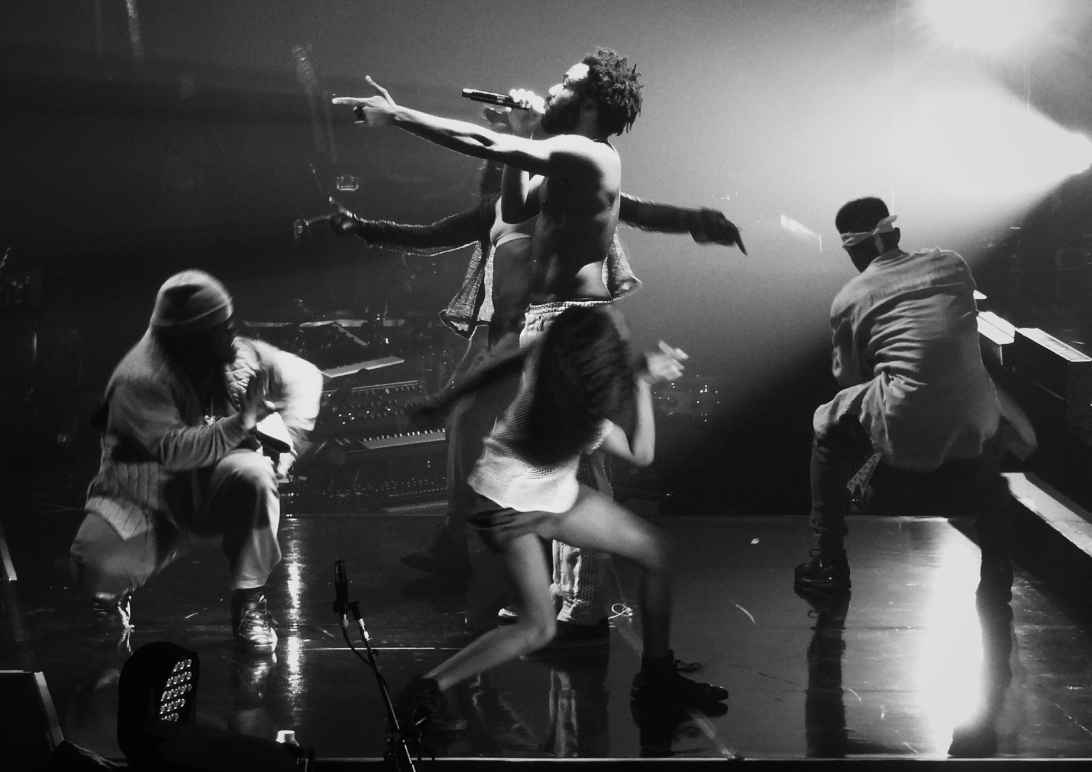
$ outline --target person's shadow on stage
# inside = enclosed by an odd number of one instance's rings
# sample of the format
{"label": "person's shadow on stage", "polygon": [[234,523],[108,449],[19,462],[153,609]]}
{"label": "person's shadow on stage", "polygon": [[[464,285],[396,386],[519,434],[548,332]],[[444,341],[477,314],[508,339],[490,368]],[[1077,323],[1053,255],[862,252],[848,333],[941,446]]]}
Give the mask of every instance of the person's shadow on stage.
{"label": "person's shadow on stage", "polygon": [[557,758],[590,757],[604,758],[610,756],[608,729],[608,692],[606,686],[610,647],[605,643],[582,651],[571,653],[549,660],[549,728],[543,747],[548,754]]}
{"label": "person's shadow on stage", "polygon": [[800,595],[809,604],[814,620],[813,634],[807,650],[808,679],[805,695],[805,724],[806,756],[810,758],[842,758],[854,754],[866,755],[900,753],[900,749],[852,737],[847,727],[843,680],[843,666],[846,648],[844,637],[846,620],[852,593],[846,592],[827,595]]}
{"label": "person's shadow on stage", "polygon": [[982,691],[979,709],[974,717],[954,730],[949,755],[955,757],[985,757],[997,755],[1001,740],[1001,726],[1004,710],[1012,692],[1014,635],[1012,610],[1010,604],[996,601],[984,594],[979,594],[976,605],[980,624],[983,655],[982,670]]}
{"label": "person's shadow on stage", "polygon": [[559,758],[606,757],[610,755],[608,732],[608,695],[606,685],[610,646],[604,644],[584,648],[546,649],[530,656],[545,667],[548,684],[546,691],[548,723],[537,730],[526,716],[522,715],[497,685],[494,675],[486,672],[471,682],[467,697],[470,739],[474,752],[519,757],[544,755]]}
{"label": "person's shadow on stage", "polygon": [[[805,597],[815,616],[814,632],[807,651],[808,679],[805,697],[805,732],[808,757],[841,758],[851,755],[868,755],[902,753],[902,749],[852,737],[847,725],[842,672],[846,649],[844,635],[851,594],[847,592],[828,596]],[[983,644],[983,671],[981,708],[971,720],[955,729],[948,755],[955,757],[987,757],[997,754],[999,742],[999,725],[1012,681],[1011,657],[1013,646],[1012,610],[1009,604],[990,599],[980,593],[977,604]]]}

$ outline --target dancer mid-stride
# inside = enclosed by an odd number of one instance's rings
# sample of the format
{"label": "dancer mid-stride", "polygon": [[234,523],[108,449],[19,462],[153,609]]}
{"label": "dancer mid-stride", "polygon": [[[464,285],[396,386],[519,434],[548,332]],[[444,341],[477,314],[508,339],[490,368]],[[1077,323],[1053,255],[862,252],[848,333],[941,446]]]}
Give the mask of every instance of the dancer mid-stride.
{"label": "dancer mid-stride", "polygon": [[[555,634],[556,622],[548,568],[540,539],[558,539],[577,546],[608,552],[633,561],[642,571],[640,606],[644,645],[641,668],[633,681],[633,699],[641,703],[685,705],[710,714],[723,713],[727,690],[681,677],[669,644],[671,607],[668,550],[660,531],[601,493],[577,482],[579,456],[598,447],[638,465],[649,465],[653,457],[655,438],[651,385],[680,377],[686,354],[663,343],[634,367],[629,348],[618,327],[616,313],[599,305],[567,308],[554,319],[541,339],[525,349],[520,393],[484,443],[484,450],[471,475],[470,484],[479,497],[470,520],[490,547],[500,552],[517,599],[518,622],[488,631],[451,658],[412,681],[400,699],[404,720],[426,731],[457,731],[464,723],[448,711],[444,693],[454,685],[481,672],[545,646]],[[616,423],[630,410],[635,415],[630,435]],[[467,381],[459,391],[463,394],[483,384]]]}

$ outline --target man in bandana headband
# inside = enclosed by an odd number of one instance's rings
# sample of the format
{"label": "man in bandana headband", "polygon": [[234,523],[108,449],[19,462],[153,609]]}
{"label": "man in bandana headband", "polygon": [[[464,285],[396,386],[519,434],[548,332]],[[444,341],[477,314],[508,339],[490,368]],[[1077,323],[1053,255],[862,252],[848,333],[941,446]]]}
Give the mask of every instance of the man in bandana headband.
{"label": "man in bandana headband", "polygon": [[[845,515],[852,501],[872,512],[958,514],[969,511],[979,515],[979,534],[983,551],[981,594],[1010,599],[1011,571],[1005,534],[1009,496],[998,469],[995,437],[1002,417],[1002,403],[982,360],[978,338],[973,276],[966,262],[956,253],[936,248],[907,254],[899,248],[900,233],[885,203],[877,198],[863,198],[844,204],[835,218],[844,246],[860,274],[849,281],[833,300],[831,312],[833,374],[842,390],[814,412],[811,469],[811,523],[815,540],[810,560],[796,568],[795,587],[800,594],[845,592],[850,586],[849,567],[844,547]],[[1034,432],[1002,394],[1007,410],[1027,446],[1034,446]]]}

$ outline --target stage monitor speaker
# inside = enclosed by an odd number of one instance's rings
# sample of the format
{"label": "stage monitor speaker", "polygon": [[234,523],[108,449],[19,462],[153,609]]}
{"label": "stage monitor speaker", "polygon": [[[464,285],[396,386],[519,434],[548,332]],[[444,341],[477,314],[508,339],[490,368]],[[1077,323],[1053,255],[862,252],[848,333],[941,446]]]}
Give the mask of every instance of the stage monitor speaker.
{"label": "stage monitor speaker", "polygon": [[1011,361],[1011,349],[1014,343],[1016,330],[1015,326],[993,312],[982,311],[977,314],[977,322],[980,344],[984,360],[989,364],[999,368],[1005,368]]}
{"label": "stage monitor speaker", "polygon": [[1015,331],[1011,360],[1012,370],[1015,374],[1033,384],[1060,402],[1066,425],[1084,440],[1092,441],[1092,357],[1069,345],[1038,328],[1019,328]]}

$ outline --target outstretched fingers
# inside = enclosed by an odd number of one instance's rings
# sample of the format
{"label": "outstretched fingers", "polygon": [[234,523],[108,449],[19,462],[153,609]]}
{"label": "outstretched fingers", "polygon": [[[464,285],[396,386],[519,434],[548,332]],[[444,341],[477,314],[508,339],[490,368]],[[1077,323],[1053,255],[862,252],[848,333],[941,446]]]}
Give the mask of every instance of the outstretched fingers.
{"label": "outstretched fingers", "polygon": [[[372,104],[373,97],[335,97],[330,101],[336,105],[361,106]],[[377,83],[370,75],[365,75],[365,82],[374,88],[376,92],[379,96],[393,104],[394,102],[388,90]]]}
{"label": "outstretched fingers", "polygon": [[661,340],[658,344],[658,348],[664,353],[672,357],[677,360],[682,361],[689,359],[689,355],[682,349],[673,347]]}
{"label": "outstretched fingers", "polygon": [[393,104],[393,100],[388,90],[377,83],[370,75],[365,75],[365,81],[374,88],[379,95]]}

